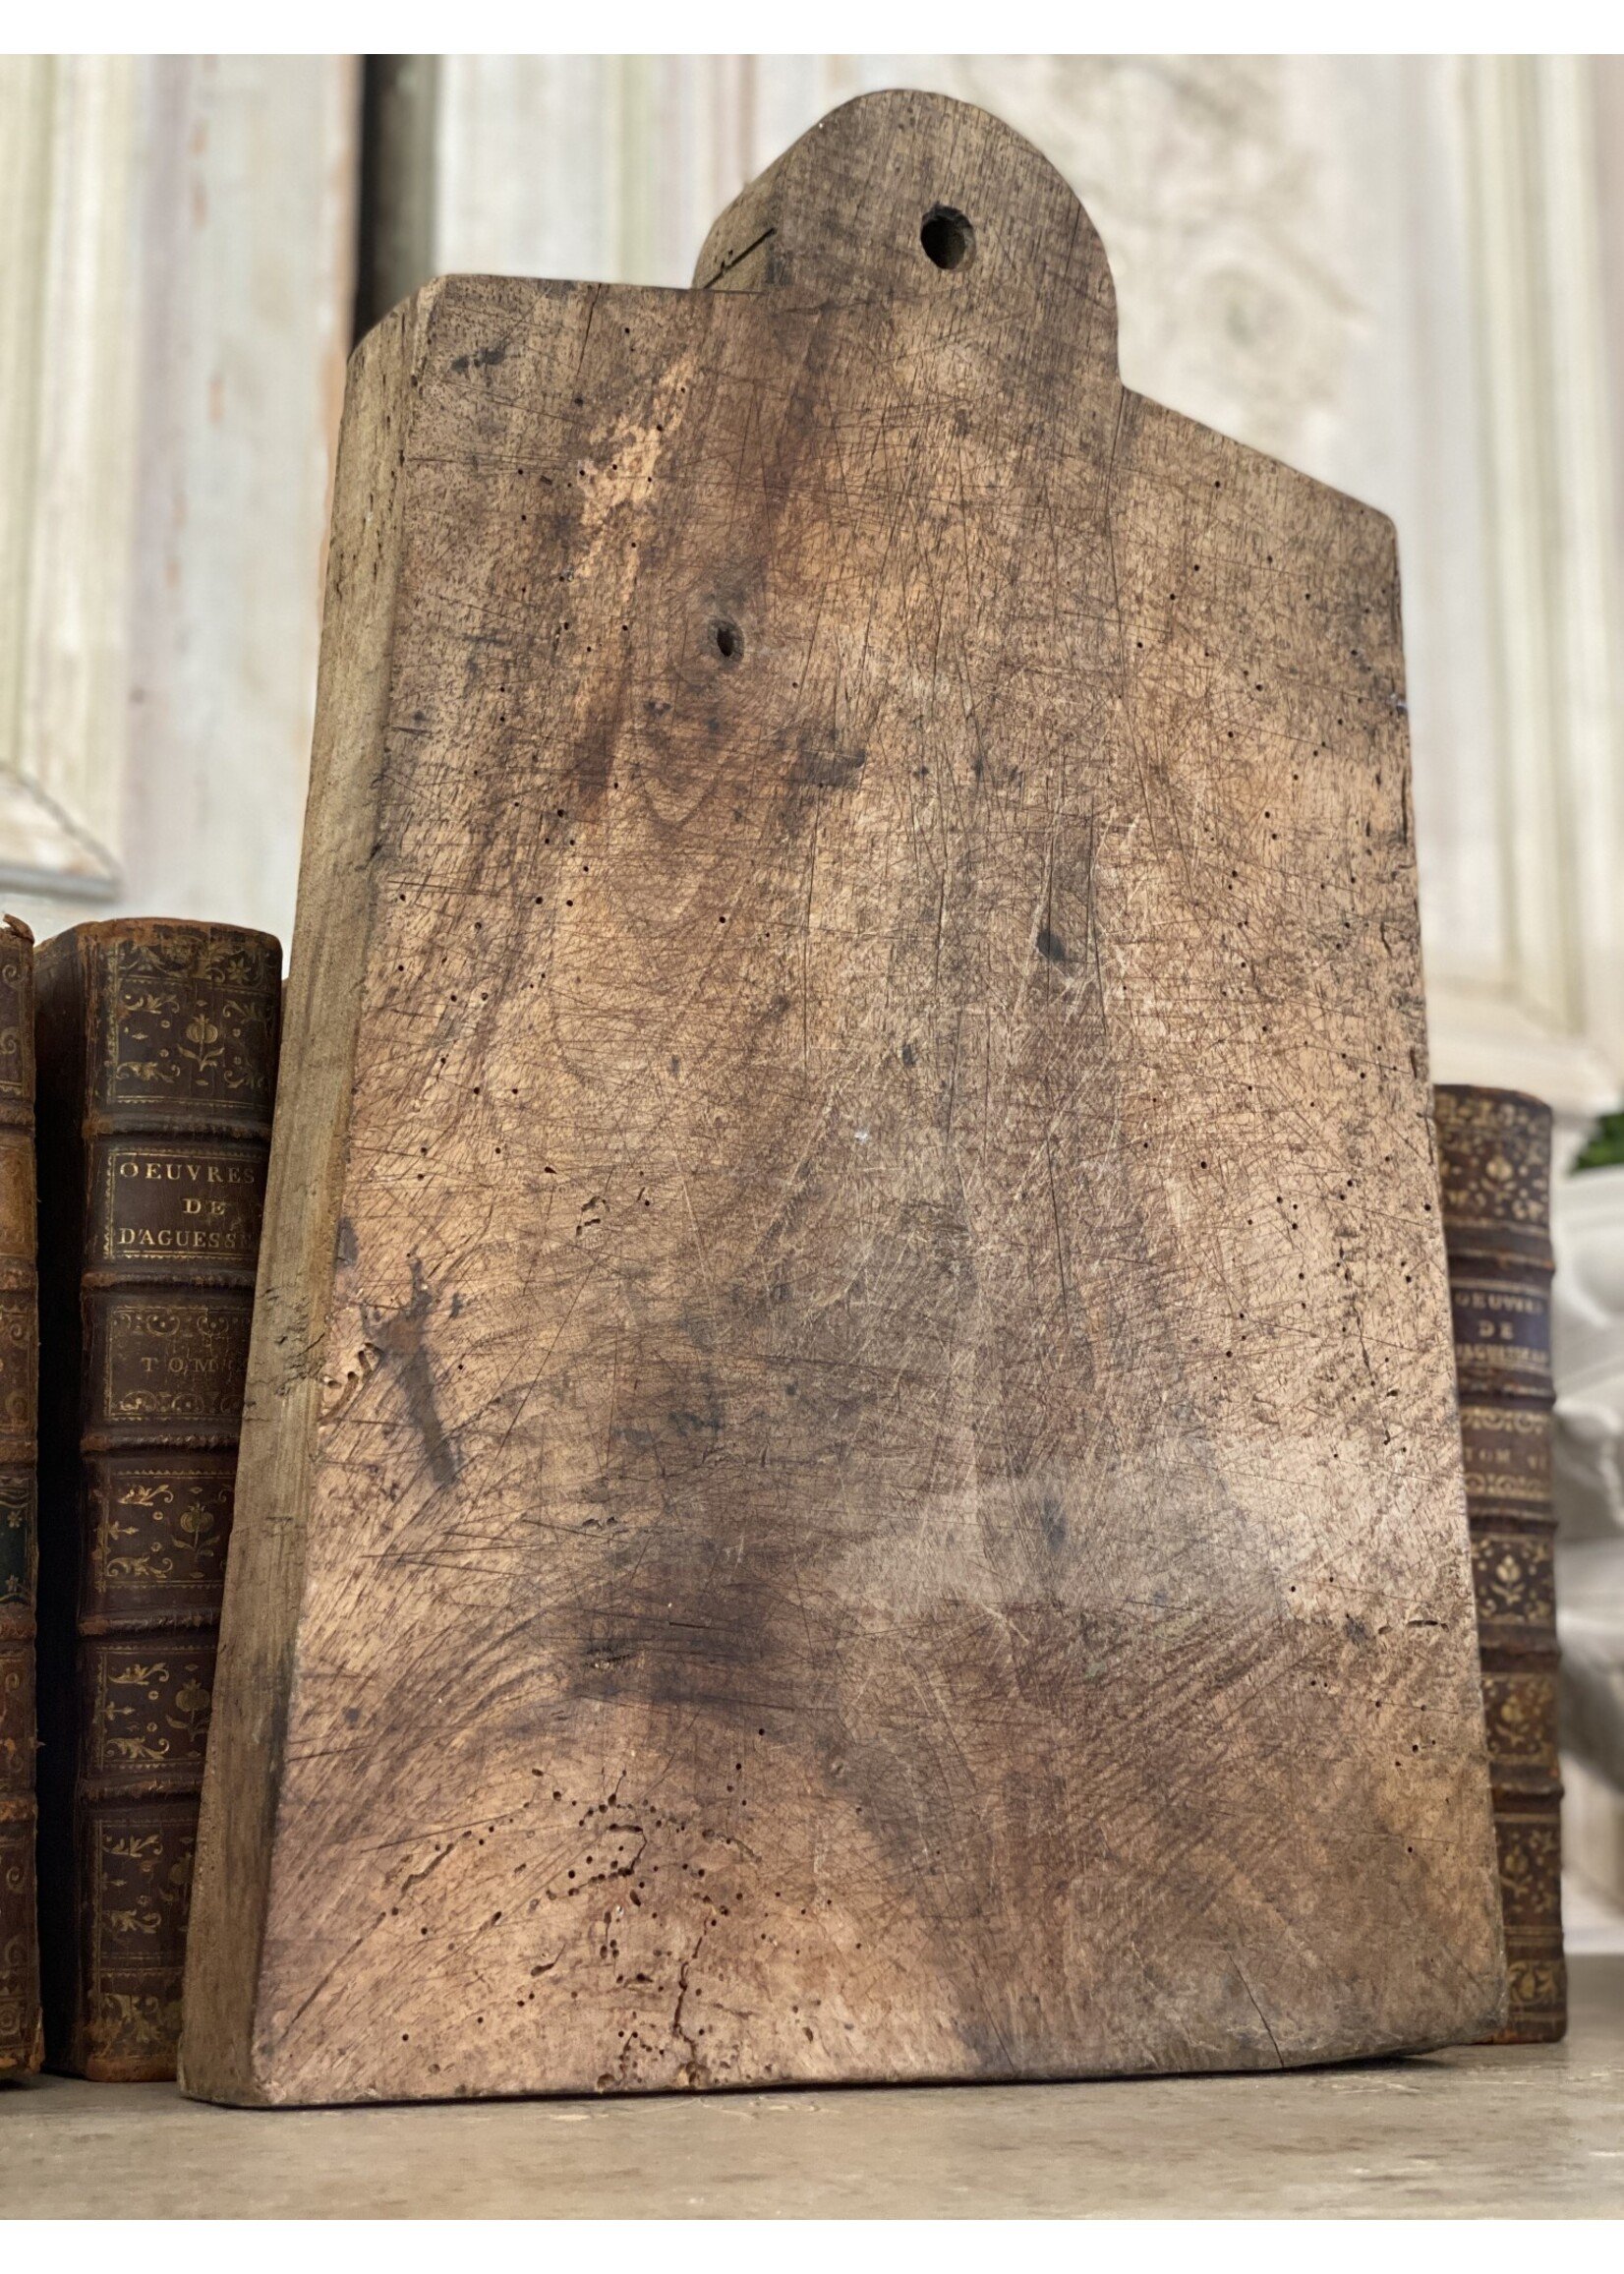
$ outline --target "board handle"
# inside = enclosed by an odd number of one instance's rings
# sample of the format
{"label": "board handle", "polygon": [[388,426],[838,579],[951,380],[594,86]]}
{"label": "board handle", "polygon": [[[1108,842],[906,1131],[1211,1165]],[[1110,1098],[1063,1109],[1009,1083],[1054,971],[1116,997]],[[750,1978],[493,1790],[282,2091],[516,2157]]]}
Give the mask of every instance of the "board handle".
{"label": "board handle", "polygon": [[696,288],[725,291],[786,290],[844,302],[882,295],[888,307],[929,302],[948,308],[995,308],[1006,321],[1069,329],[1084,359],[1118,369],[1115,290],[1103,246],[1074,192],[1042,154],[1015,131],[976,106],[914,90],[891,90],[859,96],[821,120],[740,194],[711,228],[695,268]]}

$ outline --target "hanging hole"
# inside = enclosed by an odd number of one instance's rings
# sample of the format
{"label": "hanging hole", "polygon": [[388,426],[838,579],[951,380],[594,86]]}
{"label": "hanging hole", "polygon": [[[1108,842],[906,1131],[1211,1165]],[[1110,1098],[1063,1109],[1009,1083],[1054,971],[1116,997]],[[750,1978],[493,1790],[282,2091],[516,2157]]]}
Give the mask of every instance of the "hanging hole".
{"label": "hanging hole", "polygon": [[737,625],[724,618],[712,625],[712,641],[718,655],[726,664],[736,663],[743,655],[743,636]]}
{"label": "hanging hole", "polygon": [[920,232],[920,241],[925,254],[937,267],[946,270],[954,269],[968,262],[973,256],[975,245],[975,232],[967,218],[959,210],[938,204],[925,215]]}

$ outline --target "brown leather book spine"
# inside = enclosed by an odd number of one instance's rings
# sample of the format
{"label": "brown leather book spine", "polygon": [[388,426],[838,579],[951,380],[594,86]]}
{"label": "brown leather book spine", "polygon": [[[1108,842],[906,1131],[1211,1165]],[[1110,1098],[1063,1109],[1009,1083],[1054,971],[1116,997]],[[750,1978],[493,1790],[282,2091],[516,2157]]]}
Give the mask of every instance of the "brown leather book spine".
{"label": "brown leather book spine", "polygon": [[40,1888],[46,2060],[54,2068],[111,2082],[174,2076],[186,1925],[234,1479],[275,1077],[280,1001],[280,946],[270,936],[231,927],[155,919],[81,925],[43,945],[37,956],[42,1363],[40,1469]]}
{"label": "brown leather book spine", "polygon": [[1444,1229],[1449,1262],[1465,1471],[1510,1992],[1507,2025],[1494,2042],[1542,2042],[1564,2036],[1567,2016],[1561,1913],[1551,1436],[1549,1177],[1552,1116],[1542,1102],[1519,1093],[1452,1084],[1435,1091]]}
{"label": "brown leather book spine", "polygon": [[0,929],[0,2077],[37,2070],[42,2057],[35,1888],[35,1467],[37,1322],[35,1280],[33,951],[30,932],[18,918],[6,917]]}

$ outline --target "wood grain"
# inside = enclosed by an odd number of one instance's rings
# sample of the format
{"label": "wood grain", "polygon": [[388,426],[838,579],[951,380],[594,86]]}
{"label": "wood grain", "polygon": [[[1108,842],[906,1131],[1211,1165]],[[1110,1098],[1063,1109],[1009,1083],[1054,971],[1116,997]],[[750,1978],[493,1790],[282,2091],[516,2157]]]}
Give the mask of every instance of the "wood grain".
{"label": "wood grain", "polygon": [[[368,338],[352,371],[340,463],[315,768],[188,1975],[183,2079],[194,2094],[257,2103],[1276,2066],[1473,2037],[1495,2022],[1504,1989],[1425,1060],[1393,530],[1380,516],[1122,389],[1104,252],[1060,177],[995,120],[940,99],[891,93],[836,111],[723,216],[687,294],[468,277],[432,285]],[[941,205],[969,219],[970,258],[936,266],[920,229]]]}

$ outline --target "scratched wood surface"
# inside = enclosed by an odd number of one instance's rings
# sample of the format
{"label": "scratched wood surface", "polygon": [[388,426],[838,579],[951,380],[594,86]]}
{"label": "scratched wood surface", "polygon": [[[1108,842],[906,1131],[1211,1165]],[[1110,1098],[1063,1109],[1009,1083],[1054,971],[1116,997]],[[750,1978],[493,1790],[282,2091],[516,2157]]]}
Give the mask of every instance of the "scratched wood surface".
{"label": "scratched wood surface", "polygon": [[1123,390],[1106,257],[1076,200],[1030,146],[977,110],[892,93],[833,113],[723,216],[688,293],[462,277],[431,285],[368,337],[350,373],[313,786],[188,1980],[184,2082],[200,2095],[270,2102],[1275,2066],[1479,2036],[1504,1988],[1425,1063],[1394,538],[1383,517]]}

